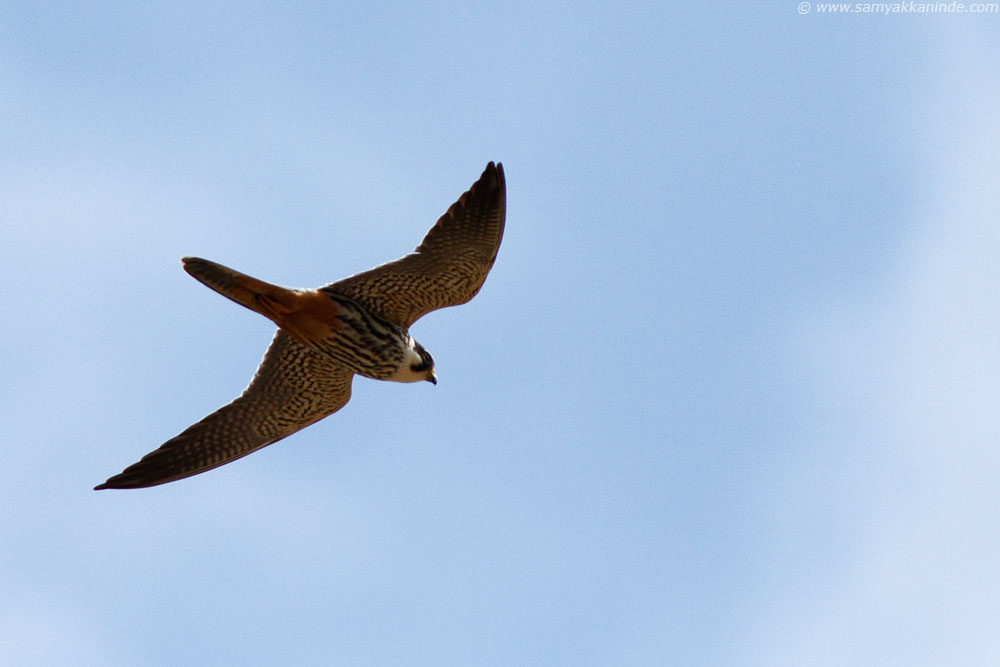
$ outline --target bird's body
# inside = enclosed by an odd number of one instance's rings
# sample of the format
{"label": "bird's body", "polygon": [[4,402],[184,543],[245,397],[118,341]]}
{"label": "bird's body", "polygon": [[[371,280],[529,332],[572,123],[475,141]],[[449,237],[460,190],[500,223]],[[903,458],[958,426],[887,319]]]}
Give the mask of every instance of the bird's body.
{"label": "bird's body", "polygon": [[251,383],[240,397],[197,423],[96,488],[132,488],[152,486],[194,475],[237,459],[285,437],[337,411],[349,401],[353,375],[400,382],[437,381],[432,357],[407,331],[414,321],[431,310],[467,302],[477,293],[494,262],[503,233],[505,218],[505,185],[502,165],[490,163],[479,180],[442,216],[411,255],[318,289],[294,289],[276,286],[201,258],[182,259],[185,270],[212,289],[274,321],[279,328]]}
{"label": "bird's body", "polygon": [[405,328],[391,322],[338,292],[336,284],[318,289],[289,289],[264,282],[210,261],[198,258],[184,258],[182,262],[185,270],[211,288],[270,319],[297,342],[357,374],[374,379],[407,382],[433,379],[433,369],[425,367],[414,373],[410,366],[420,364],[419,347]]}

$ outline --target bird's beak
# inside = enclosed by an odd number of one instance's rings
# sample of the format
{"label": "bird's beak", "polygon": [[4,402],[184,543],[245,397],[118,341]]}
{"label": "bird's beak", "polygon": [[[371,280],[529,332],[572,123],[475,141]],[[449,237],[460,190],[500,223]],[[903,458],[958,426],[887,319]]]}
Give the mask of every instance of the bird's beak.
{"label": "bird's beak", "polygon": [[437,384],[437,378],[435,370],[431,370],[429,376],[427,377],[427,381],[428,381],[435,385]]}

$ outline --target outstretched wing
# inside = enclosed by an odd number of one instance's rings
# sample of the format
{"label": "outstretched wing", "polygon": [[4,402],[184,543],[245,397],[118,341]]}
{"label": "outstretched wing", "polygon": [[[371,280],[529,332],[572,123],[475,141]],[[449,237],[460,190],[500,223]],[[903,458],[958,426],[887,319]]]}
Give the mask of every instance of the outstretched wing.
{"label": "outstretched wing", "polygon": [[253,379],[241,396],[192,426],[96,488],[134,488],[154,486],[191,476],[225,464],[275,442],[337,411],[350,400],[352,372],[304,346],[278,330]]}
{"label": "outstretched wing", "polygon": [[369,310],[400,326],[407,327],[426,313],[436,309],[466,303],[478,292],[494,263],[503,234],[505,221],[505,181],[502,165],[490,162],[478,181],[452,205],[431,229],[414,252],[400,259],[352,276],[322,288],[351,298]]}

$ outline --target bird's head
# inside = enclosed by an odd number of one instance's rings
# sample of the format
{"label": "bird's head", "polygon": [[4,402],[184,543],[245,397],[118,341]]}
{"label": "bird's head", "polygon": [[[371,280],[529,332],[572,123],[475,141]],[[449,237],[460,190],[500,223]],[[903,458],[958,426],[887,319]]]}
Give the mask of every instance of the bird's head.
{"label": "bird's head", "polygon": [[436,385],[437,378],[433,359],[424,347],[410,336],[408,342],[403,362],[391,380],[401,382],[409,382],[428,381]]}
{"label": "bird's head", "polygon": [[420,343],[414,341],[414,350],[419,357],[419,361],[411,364],[410,368],[415,373],[422,374],[422,379],[430,382],[436,385],[437,379],[433,358]]}

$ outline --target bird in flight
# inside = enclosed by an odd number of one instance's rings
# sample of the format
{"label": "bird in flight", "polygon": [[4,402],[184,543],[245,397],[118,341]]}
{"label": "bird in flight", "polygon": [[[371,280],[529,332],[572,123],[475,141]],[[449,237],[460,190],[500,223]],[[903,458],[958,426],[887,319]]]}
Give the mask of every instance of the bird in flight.
{"label": "bird in flight", "polygon": [[426,235],[414,252],[396,260],[317,289],[293,289],[270,284],[207,260],[191,257],[181,260],[185,270],[208,287],[275,322],[279,327],[253,378],[241,396],[195,424],[94,489],[151,487],[195,475],[238,459],[302,429],[339,410],[349,401],[353,375],[398,382],[437,381],[433,358],[409,333],[409,326],[432,310],[467,303],[479,290],[494,263],[504,230],[506,197],[503,165],[490,162],[477,182],[455,202]]}

